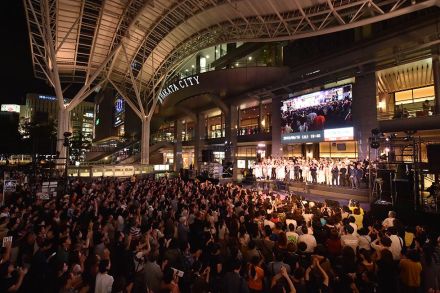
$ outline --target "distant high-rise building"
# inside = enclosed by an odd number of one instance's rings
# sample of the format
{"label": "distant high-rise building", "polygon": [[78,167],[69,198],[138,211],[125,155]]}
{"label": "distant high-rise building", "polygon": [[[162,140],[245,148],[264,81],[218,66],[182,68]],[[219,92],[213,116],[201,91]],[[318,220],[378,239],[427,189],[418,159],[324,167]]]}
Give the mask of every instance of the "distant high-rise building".
{"label": "distant high-rise building", "polygon": [[[71,154],[75,154],[76,159],[80,161],[84,159],[84,154],[91,145],[94,131],[95,104],[91,102],[83,101],[70,112],[70,116],[72,135],[72,147]],[[23,122],[34,122],[39,123],[56,122],[58,117],[58,103],[55,96],[45,95],[31,93],[26,95],[26,104],[23,108]],[[69,100],[65,98],[65,103],[69,103]]]}

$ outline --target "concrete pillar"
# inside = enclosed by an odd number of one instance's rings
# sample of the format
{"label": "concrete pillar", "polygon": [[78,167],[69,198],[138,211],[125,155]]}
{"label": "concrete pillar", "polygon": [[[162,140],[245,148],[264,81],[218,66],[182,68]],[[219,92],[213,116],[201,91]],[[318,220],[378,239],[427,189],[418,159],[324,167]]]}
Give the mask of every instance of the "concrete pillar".
{"label": "concrete pillar", "polygon": [[353,95],[352,112],[354,131],[355,138],[358,143],[358,156],[360,160],[367,158],[369,155],[369,139],[371,135],[371,130],[378,127],[377,117],[376,94],[376,74],[373,72],[357,77],[354,85],[353,86]]}
{"label": "concrete pillar", "polygon": [[67,109],[63,108],[59,109],[58,113],[57,126],[57,140],[56,149],[59,153],[60,158],[57,163],[57,168],[62,169],[64,169],[64,164],[66,159],[67,151],[67,147],[64,146],[64,133],[67,132],[71,132],[70,129],[70,113]]}
{"label": "concrete pillar", "polygon": [[232,146],[225,149],[225,158],[226,162],[233,162],[235,158],[235,150],[237,141],[238,115],[238,106],[230,106],[230,110],[225,115],[225,144],[230,146]]}
{"label": "concrete pillar", "polygon": [[232,162],[233,166],[233,180],[236,180],[238,175],[236,161],[237,142],[237,138],[238,118],[239,106],[233,105],[229,107],[228,113],[225,113],[225,162]]}
{"label": "concrete pillar", "polygon": [[174,154],[173,158],[174,160],[174,172],[178,172],[182,169],[183,165],[182,148],[182,138],[183,124],[181,119],[179,119],[174,122],[174,150],[173,148]]}
{"label": "concrete pillar", "polygon": [[258,124],[258,128],[261,134],[262,131],[263,133],[263,129],[262,122],[264,117],[263,116],[263,104],[261,100],[260,99],[259,105],[259,109]]}
{"label": "concrete pillar", "polygon": [[205,117],[204,113],[198,113],[197,115],[197,119],[195,127],[194,146],[194,168],[195,170],[199,170],[202,159],[202,150],[204,146],[205,134],[205,128],[206,126]]}
{"label": "concrete pillar", "polygon": [[141,164],[149,164],[149,153],[150,133],[150,119],[146,118],[142,120],[142,124],[141,143]]}
{"label": "concrete pillar", "polygon": [[433,49],[432,60],[433,80],[434,80],[435,100],[435,114],[440,114],[440,61],[438,49],[436,48],[437,49]]}
{"label": "concrete pillar", "polygon": [[271,123],[270,128],[271,126],[272,138],[272,148],[271,153],[272,157],[281,157],[282,155],[281,132],[281,97],[273,97],[272,99],[271,110],[271,117],[272,115]]}

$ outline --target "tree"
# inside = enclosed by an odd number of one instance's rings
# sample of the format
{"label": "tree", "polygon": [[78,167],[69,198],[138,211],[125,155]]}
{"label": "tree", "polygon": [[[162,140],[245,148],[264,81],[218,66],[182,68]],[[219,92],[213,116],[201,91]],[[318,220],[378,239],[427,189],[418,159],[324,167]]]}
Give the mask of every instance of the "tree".
{"label": "tree", "polygon": [[54,121],[50,120],[46,122],[25,122],[22,128],[23,131],[22,136],[22,140],[24,147],[23,151],[26,153],[37,154],[52,155],[56,153],[56,129]]}

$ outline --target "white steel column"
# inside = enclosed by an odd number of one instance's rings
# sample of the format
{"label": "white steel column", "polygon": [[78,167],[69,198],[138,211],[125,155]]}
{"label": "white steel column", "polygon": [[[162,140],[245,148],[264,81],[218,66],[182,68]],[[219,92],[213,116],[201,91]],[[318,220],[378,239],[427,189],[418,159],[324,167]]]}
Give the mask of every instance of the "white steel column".
{"label": "white steel column", "polygon": [[146,118],[142,119],[142,126],[141,145],[141,164],[149,164],[149,151],[150,131],[150,120],[149,118]]}

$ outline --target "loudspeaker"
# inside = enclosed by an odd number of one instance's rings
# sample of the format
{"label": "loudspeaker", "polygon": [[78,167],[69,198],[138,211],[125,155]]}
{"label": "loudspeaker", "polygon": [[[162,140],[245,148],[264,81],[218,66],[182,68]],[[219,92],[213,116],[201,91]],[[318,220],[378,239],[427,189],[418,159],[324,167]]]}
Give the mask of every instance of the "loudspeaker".
{"label": "loudspeaker", "polygon": [[202,150],[202,162],[213,162],[213,151],[211,150]]}
{"label": "loudspeaker", "polygon": [[427,145],[427,153],[429,169],[432,171],[435,170],[440,170],[440,144],[431,144]]}
{"label": "loudspeaker", "polygon": [[371,211],[370,211],[374,218],[383,219],[387,217],[389,211],[393,210],[393,207],[391,203],[383,201],[384,202],[375,202],[371,204]]}

